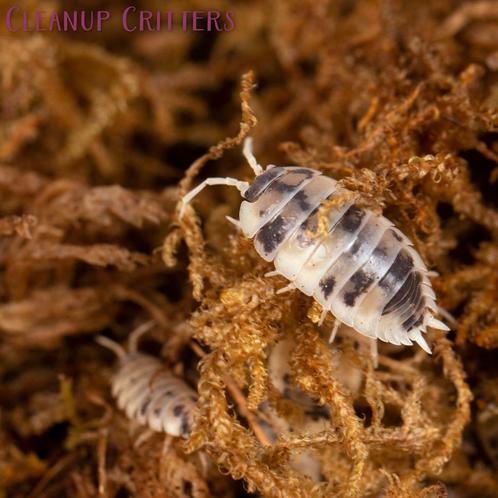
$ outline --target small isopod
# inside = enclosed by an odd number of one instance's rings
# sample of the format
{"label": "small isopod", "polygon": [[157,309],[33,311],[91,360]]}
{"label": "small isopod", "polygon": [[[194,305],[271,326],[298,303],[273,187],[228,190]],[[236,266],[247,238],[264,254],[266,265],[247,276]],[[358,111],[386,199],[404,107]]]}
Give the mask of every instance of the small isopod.
{"label": "small isopod", "polygon": [[[190,434],[198,396],[196,392],[170,371],[165,369],[157,358],[136,351],[136,345],[130,344],[130,351],[126,352],[122,346],[107,338],[101,336],[96,339],[102,345],[116,353],[120,361],[120,365],[112,380],[112,395],[116,399],[118,407],[125,412],[128,418],[136,421],[140,424],[146,426],[153,431],[165,433],[171,436],[187,438]],[[144,329],[136,331],[143,333]]]}
{"label": "small isopod", "polygon": [[387,219],[355,204],[354,199],[326,209],[327,227],[324,235],[319,230],[319,208],[328,201],[348,193],[335,180],[314,169],[296,166],[285,167],[269,165],[264,171],[252,154],[252,139],[246,139],[243,153],[256,176],[252,184],[232,178],[209,177],[182,198],[183,208],[207,186],[216,185],[234,186],[240,191],[243,201],[240,207],[239,220],[228,218],[249,238],[254,238],[255,249],[264,260],[274,263],[275,270],[267,276],[283,275],[291,283],[277,292],[297,289],[316,300],[323,307],[322,322],[329,311],[336,319],[331,342],[341,322],[373,340],[372,345],[376,347],[376,339],[397,345],[412,345],[413,340],[427,352],[432,352],[423,336],[428,326],[445,331],[450,329],[433,315],[440,311],[437,306],[426,266],[408,238]]}

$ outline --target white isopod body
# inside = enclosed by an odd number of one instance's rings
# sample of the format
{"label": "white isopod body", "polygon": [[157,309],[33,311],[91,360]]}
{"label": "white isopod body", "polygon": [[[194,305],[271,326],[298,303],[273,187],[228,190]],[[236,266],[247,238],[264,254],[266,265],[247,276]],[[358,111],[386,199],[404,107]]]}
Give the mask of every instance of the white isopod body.
{"label": "white isopod body", "polygon": [[237,187],[244,200],[240,205],[239,220],[229,219],[235,223],[246,237],[253,238],[256,251],[263,258],[274,263],[275,271],[270,274],[285,276],[291,284],[280,291],[296,288],[312,297],[322,306],[324,314],[331,312],[336,319],[335,331],[341,322],[367,337],[399,345],[412,345],[413,340],[430,354],[430,349],[423,336],[428,326],[445,331],[450,329],[433,315],[439,311],[426,266],[408,238],[387,219],[357,205],[351,199],[327,209],[327,229],[325,234],[318,235],[319,207],[345,192],[335,180],[314,169],[294,166],[283,167],[270,165],[264,171],[253,156],[250,138],[245,140],[244,155],[257,176],[251,184],[231,178],[208,178],[182,199],[184,207],[207,185],[228,185]]}
{"label": "white isopod body", "polygon": [[117,353],[120,360],[119,368],[113,377],[111,390],[119,408],[125,412],[128,418],[134,420],[156,432],[162,432],[171,436],[187,438],[190,434],[198,396],[186,383],[164,367],[158,359],[149,355],[134,351],[127,352],[118,344],[104,337],[99,337],[97,342]]}

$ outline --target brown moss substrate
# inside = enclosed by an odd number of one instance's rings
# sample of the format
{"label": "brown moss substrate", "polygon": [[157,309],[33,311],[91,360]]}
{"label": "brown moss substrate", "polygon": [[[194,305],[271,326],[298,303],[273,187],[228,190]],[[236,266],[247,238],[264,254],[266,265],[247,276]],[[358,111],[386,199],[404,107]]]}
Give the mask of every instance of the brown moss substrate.
{"label": "brown moss substrate", "polygon": [[[211,1],[209,8],[232,11],[238,28],[230,33],[123,33],[118,22],[101,33],[0,35],[0,404],[0,497],[234,497],[252,493],[266,497],[415,497],[446,496],[483,498],[498,495],[498,129],[498,1],[309,0]],[[382,212],[411,237],[427,264],[441,275],[433,280],[440,304],[457,318],[454,332],[429,336],[435,355],[428,356],[416,349],[381,346],[380,367],[374,370],[368,357],[355,351],[348,339],[330,349],[324,339],[332,321],[319,328],[313,302],[299,293],[274,294],[283,281],[262,278],[269,268],[223,217],[236,212],[238,197],[230,188],[205,191],[179,222],[176,201],[199,179],[214,174],[251,178],[237,146],[250,131],[260,163],[291,163],[318,168],[359,194],[363,204]],[[133,329],[152,318],[156,325],[142,341],[142,348],[159,356],[200,390],[199,415],[189,442],[173,442],[162,455],[163,436],[155,436],[136,448],[137,434],[109,397],[109,380],[116,360],[93,340],[100,333],[124,344]],[[322,434],[295,433],[266,447],[257,436],[257,408],[265,399],[289,418],[294,411],[268,381],[267,359],[273,345],[286,336],[295,341],[291,356],[292,382],[327,406],[332,414],[330,428]],[[289,457],[308,448],[320,459],[324,481],[316,486],[289,465]],[[331,357],[336,349],[349,356],[365,372],[360,390],[350,391]],[[206,1],[167,1],[170,10],[206,9]],[[27,9],[51,10],[69,2],[23,2]],[[137,2],[147,9],[165,9],[164,1]],[[119,14],[126,2],[111,0],[104,5]],[[102,2],[89,1],[85,8],[103,8]],[[0,12],[12,3],[1,1]]]}

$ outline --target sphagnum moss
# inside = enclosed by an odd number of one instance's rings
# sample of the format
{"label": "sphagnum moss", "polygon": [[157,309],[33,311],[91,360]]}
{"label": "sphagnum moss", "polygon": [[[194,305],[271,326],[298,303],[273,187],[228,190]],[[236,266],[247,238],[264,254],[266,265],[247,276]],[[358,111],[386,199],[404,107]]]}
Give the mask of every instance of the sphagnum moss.
{"label": "sphagnum moss", "polygon": [[[226,0],[213,7],[232,11],[238,28],[223,34],[167,32],[125,34],[115,27],[104,33],[18,33],[0,37],[1,344],[0,495],[15,497],[173,497],[240,497],[243,487],[262,496],[443,497],[445,485],[455,497],[497,496],[492,421],[498,378],[492,355],[498,343],[497,286],[498,217],[496,191],[497,163],[496,2],[342,1],[260,0],[247,4]],[[434,336],[435,356],[389,345],[381,347],[377,370],[346,332],[338,332],[343,341],[330,350],[325,339],[331,320],[318,327],[312,301],[298,293],[275,295],[282,283],[262,277],[270,268],[222,217],[235,213],[237,195],[216,190],[204,193],[179,221],[177,202],[193,184],[212,174],[250,179],[238,147],[250,131],[263,163],[296,164],[321,170],[355,193],[363,206],[385,215],[413,240],[424,261],[440,275],[433,282],[440,304],[456,317],[455,333]],[[156,323],[142,346],[199,391],[198,413],[190,440],[165,446],[158,435],[135,447],[141,432],[114,407],[109,391],[113,357],[93,342],[95,334],[105,334],[123,344],[133,329],[152,319]],[[285,338],[290,343],[290,382],[330,412],[327,431],[307,432],[301,407],[273,386],[267,363],[274,347]],[[300,428],[272,442],[265,439],[260,422],[262,403]],[[314,484],[292,466],[293,456],[309,450],[319,463],[323,480]],[[347,356],[364,379],[355,390],[345,383],[336,355]],[[198,1],[168,1],[170,10],[205,9]],[[22,6],[28,11],[64,6],[57,1]],[[118,15],[126,3],[112,0],[105,6]],[[154,0],[146,8],[165,8]],[[2,0],[1,11],[11,6]]]}

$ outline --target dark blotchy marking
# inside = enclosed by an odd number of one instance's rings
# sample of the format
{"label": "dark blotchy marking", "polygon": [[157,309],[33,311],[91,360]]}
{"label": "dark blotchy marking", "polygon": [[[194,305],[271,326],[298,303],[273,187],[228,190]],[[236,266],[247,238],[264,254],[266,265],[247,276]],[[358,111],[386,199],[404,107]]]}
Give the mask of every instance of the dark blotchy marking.
{"label": "dark blotchy marking", "polygon": [[366,211],[354,205],[346,211],[341,220],[337,226],[337,228],[345,231],[350,233],[354,233],[359,227],[363,219],[366,214]]}
{"label": "dark blotchy marking", "polygon": [[197,402],[197,397],[195,395],[191,395],[190,398],[194,404],[195,403]]}
{"label": "dark blotchy marking", "polygon": [[383,290],[391,288],[394,284],[404,279],[407,274],[412,270],[414,266],[413,259],[410,255],[406,250],[402,249],[398,254],[396,258],[386,274],[379,282],[379,285]]}
{"label": "dark blotchy marking", "polygon": [[149,396],[144,403],[142,405],[140,411],[141,415],[144,415],[146,411],[152,400]]}
{"label": "dark blotchy marking", "polygon": [[173,410],[173,414],[176,416],[178,416],[182,414],[184,410],[184,405],[176,405]]}
{"label": "dark blotchy marking", "polygon": [[257,200],[267,189],[276,178],[284,174],[285,170],[281,167],[274,167],[257,176],[243,195],[244,199],[251,203]]}
{"label": "dark blotchy marking", "polygon": [[289,373],[285,373],[282,378],[283,382],[288,385],[292,384],[291,383],[291,377]]}
{"label": "dark blotchy marking", "polygon": [[311,234],[315,233],[318,227],[318,219],[316,215],[320,207],[316,207],[309,215],[303,223],[300,226],[297,232],[296,238],[299,243],[302,247],[307,247],[311,245],[317,241]]}
{"label": "dark blotchy marking", "polygon": [[372,254],[373,258],[376,259],[384,259],[387,255],[387,247],[383,246],[382,246],[379,244],[374,250],[374,251]]}
{"label": "dark blotchy marking", "polygon": [[316,421],[320,419],[329,419],[330,417],[330,412],[329,410],[326,406],[316,405],[311,409],[305,411],[305,414],[309,416],[314,420]]}
{"label": "dark blotchy marking", "polygon": [[297,202],[299,206],[299,207],[302,211],[306,211],[309,210],[311,206],[308,201],[308,196],[305,191],[304,189],[296,193],[291,202],[295,203]]}
{"label": "dark blotchy marking", "polygon": [[188,433],[189,435],[191,429],[190,425],[190,421],[187,415],[186,414],[182,417],[181,428],[181,434],[184,436],[188,436]]}
{"label": "dark blotchy marking", "polygon": [[348,257],[352,257],[364,246],[368,244],[372,236],[372,221],[365,223],[365,225],[359,232],[356,239],[351,247],[346,251],[345,256]]}
{"label": "dark blotchy marking", "polygon": [[403,238],[395,231],[391,229],[390,231],[397,241],[402,242],[403,240]]}
{"label": "dark blotchy marking", "polygon": [[352,289],[344,293],[344,303],[348,306],[353,307],[358,297],[367,290],[375,279],[375,275],[370,273],[366,273],[361,269],[354,273],[347,284],[348,290],[352,285]]}
{"label": "dark blotchy marking", "polygon": [[269,253],[273,252],[276,247],[282,242],[285,236],[287,223],[282,217],[283,216],[279,215],[272,221],[263,226],[257,233],[256,238],[263,246],[265,252]]}
{"label": "dark blotchy marking", "polygon": [[330,275],[320,280],[319,285],[324,295],[325,299],[329,299],[328,298],[331,294],[334,288],[335,284],[335,279],[333,275]]}
{"label": "dark blotchy marking", "polygon": [[319,171],[313,170],[308,168],[294,167],[293,168],[288,170],[288,174],[294,173],[307,175],[305,176],[309,178],[320,173]]}

